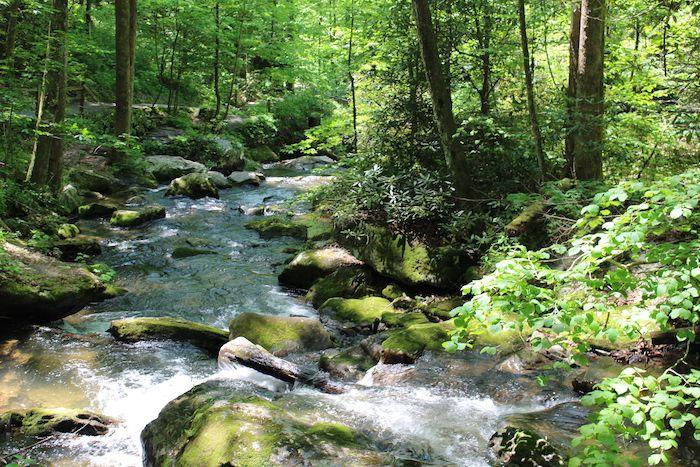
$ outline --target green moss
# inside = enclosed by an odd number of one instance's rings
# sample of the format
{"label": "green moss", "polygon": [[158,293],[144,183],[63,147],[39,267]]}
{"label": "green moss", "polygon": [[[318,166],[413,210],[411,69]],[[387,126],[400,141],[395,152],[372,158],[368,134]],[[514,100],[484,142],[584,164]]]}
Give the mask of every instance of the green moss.
{"label": "green moss", "polygon": [[52,435],[56,433],[78,433],[82,435],[93,436],[106,434],[111,420],[99,415],[87,412],[71,409],[58,408],[54,409],[41,409],[37,408],[24,411],[7,412],[0,415],[0,434],[3,429],[11,434],[18,434],[22,436],[43,437]]}
{"label": "green moss", "polygon": [[264,238],[268,239],[278,237],[287,236],[306,240],[307,236],[307,227],[302,225],[293,223],[289,218],[282,216],[271,216],[266,218],[249,222],[245,225],[248,229],[256,231]]}
{"label": "green moss", "polygon": [[171,182],[166,192],[166,196],[185,196],[194,199],[200,199],[206,197],[219,198],[219,190],[212,182],[206,173],[192,173],[176,179]]}
{"label": "green moss", "polygon": [[246,157],[253,161],[261,163],[267,163],[276,162],[280,160],[279,156],[268,146],[263,145],[258,147],[250,148],[245,148],[245,157]]}
{"label": "green moss", "polygon": [[442,350],[442,343],[448,340],[450,336],[449,332],[455,329],[452,321],[440,323],[418,324],[402,329],[391,332],[389,336],[382,344],[382,352],[384,363],[411,363],[418,359],[425,350],[432,350],[437,351]]}
{"label": "green moss", "polygon": [[199,249],[191,247],[178,247],[173,250],[172,257],[175,259],[180,259],[204,255],[213,255],[217,254],[217,252],[210,250]]}
{"label": "green moss", "polygon": [[359,436],[354,430],[344,425],[336,423],[321,422],[313,425],[305,430],[306,434],[312,438],[342,446],[350,446],[356,444],[356,441]]}
{"label": "green moss", "polygon": [[163,339],[188,342],[213,354],[217,354],[219,350],[228,340],[228,333],[217,328],[184,320],[167,317],[144,317],[142,318],[134,318],[112,321],[109,331],[117,340],[132,342],[144,340]]}
{"label": "green moss", "polygon": [[135,227],[150,221],[158,219],[165,218],[166,214],[165,208],[161,206],[151,206],[135,210],[121,210],[114,212],[110,220],[111,224],[118,227]]}
{"label": "green moss", "polygon": [[322,324],[317,320],[310,318],[274,316],[250,313],[243,313],[232,320],[230,324],[230,333],[229,338],[232,340],[238,337],[244,337],[254,343],[263,347],[275,355],[284,355],[292,352],[324,350],[333,346],[331,336]]}
{"label": "green moss", "polygon": [[354,299],[332,298],[326,301],[319,310],[321,314],[330,317],[335,320],[343,322],[350,322],[362,325],[370,325],[376,321],[381,320],[384,313],[394,313],[396,311],[387,299],[380,297],[366,297],[359,299]]}
{"label": "green moss", "polygon": [[362,263],[347,252],[347,251],[340,248],[325,248],[313,250],[305,251],[296,256],[284,269],[279,277],[280,282],[286,285],[304,288],[308,288],[312,286],[314,282],[323,277],[325,277],[340,269],[348,267],[360,266]]}
{"label": "green moss", "polygon": [[76,225],[72,224],[61,224],[57,230],[57,234],[60,238],[64,239],[68,239],[76,237],[80,234],[80,229]]}
{"label": "green moss", "polygon": [[319,368],[329,373],[331,376],[345,380],[352,380],[357,381],[371,368],[376,365],[376,361],[368,355],[360,345],[348,348],[336,353],[332,352],[323,355],[319,361]]}
{"label": "green moss", "polygon": [[330,239],[333,235],[333,225],[331,219],[330,219],[315,212],[293,217],[291,223],[305,227],[307,232],[307,239],[310,241],[318,241]]}
{"label": "green moss", "polygon": [[395,284],[388,284],[382,291],[382,296],[392,301],[397,299],[405,295],[405,291],[399,286]]}
{"label": "green moss", "polygon": [[347,298],[354,298],[363,297],[374,293],[374,289],[371,285],[371,276],[368,271],[362,268],[357,267],[353,268],[342,268],[319,280],[312,286],[307,295],[306,299],[311,302],[313,306],[318,308],[329,299],[334,297]]}
{"label": "green moss", "polygon": [[426,324],[430,322],[423,313],[419,312],[406,313],[396,312],[391,313],[384,313],[382,316],[382,322],[391,327],[408,327],[417,324]]}
{"label": "green moss", "polygon": [[116,205],[109,203],[93,203],[85,205],[78,207],[78,213],[81,218],[105,218],[110,216],[119,209]]}

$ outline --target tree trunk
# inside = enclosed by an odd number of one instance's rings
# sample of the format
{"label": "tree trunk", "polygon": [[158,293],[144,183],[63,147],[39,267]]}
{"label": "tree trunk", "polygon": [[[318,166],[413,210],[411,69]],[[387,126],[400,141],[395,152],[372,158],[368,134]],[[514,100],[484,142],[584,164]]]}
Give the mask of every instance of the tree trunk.
{"label": "tree trunk", "polygon": [[569,73],[566,100],[567,115],[566,122],[565,157],[567,165],[566,170],[566,175],[575,178],[574,167],[575,123],[576,99],[576,80],[578,69],[579,37],[580,35],[581,13],[580,4],[575,4],[572,14],[571,26],[569,40]]}
{"label": "tree trunk", "polygon": [[229,90],[226,101],[226,105],[225,112],[223,117],[224,121],[228,116],[230,111],[231,103],[233,98],[236,81],[238,77],[239,69],[239,64],[242,52],[242,38],[244,23],[243,17],[242,15],[240,22],[236,46],[236,51]]}
{"label": "tree trunk", "polygon": [[487,3],[484,7],[484,23],[482,28],[476,15],[475,16],[476,29],[479,45],[482,50],[480,55],[482,72],[482,80],[480,89],[478,89],[480,101],[480,111],[482,115],[489,115],[491,108],[491,60],[490,47],[492,28],[492,15],[490,9],[490,4]]}
{"label": "tree trunk", "polygon": [[216,103],[215,105],[214,120],[218,117],[220,111],[221,105],[220,78],[220,51],[221,47],[220,36],[221,25],[220,10],[220,2],[217,0],[215,7],[215,18],[216,32],[215,43],[214,66],[214,91]]}
{"label": "tree trunk", "polygon": [[17,22],[21,6],[21,0],[13,0],[8,9],[6,23],[5,38],[0,59],[5,60],[11,59],[14,53],[15,42],[16,40]]}
{"label": "tree trunk", "polygon": [[451,93],[444,78],[430,11],[427,0],[412,0],[417,30],[417,34],[430,90],[435,118],[447,165],[451,172],[457,195],[464,198],[471,192],[469,170],[465,156],[460,146],[454,139],[457,127],[453,116]]}
{"label": "tree trunk", "polygon": [[134,101],[134,91],[135,78],[136,56],[137,28],[137,0],[129,0],[129,112],[132,112]]}
{"label": "tree trunk", "polygon": [[348,49],[348,53],[347,66],[351,92],[353,119],[353,143],[352,141],[353,152],[357,152],[358,141],[357,118],[356,91],[355,86],[355,80],[352,67],[353,65],[353,44],[354,36],[355,14],[355,2],[352,0],[351,4],[350,21],[350,33]]}
{"label": "tree trunk", "polygon": [[576,122],[574,146],[574,169],[575,177],[580,180],[602,179],[602,158],[604,123],[604,84],[603,80],[604,70],[604,50],[605,0],[582,0],[581,9],[581,22],[579,42],[578,64],[576,78],[576,110],[575,114]]}
{"label": "tree trunk", "polygon": [[116,28],[115,32],[116,40],[116,50],[115,65],[116,75],[115,130],[115,134],[118,136],[125,134],[130,134],[131,126],[131,109],[130,105],[131,91],[131,67],[130,60],[131,56],[130,33],[130,4],[132,0],[115,0],[115,14]]}
{"label": "tree trunk", "polygon": [[535,145],[535,149],[540,170],[541,176],[546,178],[547,167],[542,144],[542,137],[538,121],[537,115],[532,72],[533,71],[530,64],[530,59],[525,12],[525,0],[518,0],[519,25],[520,31],[520,39],[523,57],[523,62],[527,96],[528,106],[531,128]]}
{"label": "tree trunk", "polygon": [[37,129],[42,132],[37,138],[27,176],[28,180],[41,186],[49,182],[56,193],[60,189],[62,170],[63,142],[60,125],[62,125],[65,115],[66,92],[65,88],[66,78],[66,47],[67,17],[67,0],[53,0],[53,9],[47,41],[47,59],[46,72],[40,93],[37,117]]}

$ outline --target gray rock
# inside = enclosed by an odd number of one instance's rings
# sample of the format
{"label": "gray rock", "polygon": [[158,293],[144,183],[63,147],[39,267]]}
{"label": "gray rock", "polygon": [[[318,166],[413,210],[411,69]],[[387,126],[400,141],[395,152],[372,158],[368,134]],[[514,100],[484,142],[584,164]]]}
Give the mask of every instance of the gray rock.
{"label": "gray rock", "polygon": [[149,166],[147,170],[161,183],[166,183],[183,176],[193,173],[203,173],[207,171],[206,167],[203,164],[185,159],[181,157],[175,156],[156,155],[145,158]]}
{"label": "gray rock", "polygon": [[237,185],[249,184],[253,185],[258,186],[265,180],[265,176],[261,173],[251,172],[233,172],[227,177],[230,181]]}
{"label": "gray rock", "polygon": [[209,179],[217,188],[222,189],[230,188],[232,186],[232,182],[223,174],[219,172],[215,171],[210,171],[206,173],[206,174]]}
{"label": "gray rock", "polygon": [[205,173],[192,173],[178,178],[172,181],[166,192],[166,196],[185,196],[194,199],[198,199],[206,197],[219,198],[219,193],[218,189],[212,182],[210,177]]}

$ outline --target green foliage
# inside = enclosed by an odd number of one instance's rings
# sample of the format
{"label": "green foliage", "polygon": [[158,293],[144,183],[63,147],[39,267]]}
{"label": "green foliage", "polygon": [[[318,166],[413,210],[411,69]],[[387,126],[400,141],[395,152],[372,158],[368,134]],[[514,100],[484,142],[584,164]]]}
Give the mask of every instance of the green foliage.
{"label": "green foliage", "polygon": [[350,148],[350,144],[352,136],[352,115],[348,109],[338,108],[329,117],[323,118],[320,125],[310,129],[305,132],[305,138],[301,141],[295,144],[288,145],[283,148],[283,152],[287,154],[320,155],[327,155],[339,158],[346,156]]}
{"label": "green foliage", "polygon": [[687,426],[695,440],[700,440],[700,419],[697,415],[700,404],[700,370],[691,370],[689,374],[682,374],[670,369],[658,377],[650,376],[643,370],[636,368],[627,368],[618,377],[606,379],[581,400],[585,406],[602,407],[594,416],[593,422],[580,428],[581,435],[573,441],[573,446],[581,446],[581,452],[571,460],[570,466],[587,465],[628,465],[629,458],[624,457],[619,439],[628,441],[639,437],[647,442],[652,451],[647,461],[650,466],[671,461],[669,452],[679,447],[679,442]]}
{"label": "green foliage", "polygon": [[264,145],[272,142],[277,133],[277,129],[275,119],[271,114],[261,114],[247,118],[239,125],[235,129],[232,133],[248,147],[255,147]]}
{"label": "green foliage", "polygon": [[110,266],[103,263],[96,263],[87,266],[87,269],[94,274],[104,283],[108,283],[113,281],[117,274],[117,272],[112,268]]}

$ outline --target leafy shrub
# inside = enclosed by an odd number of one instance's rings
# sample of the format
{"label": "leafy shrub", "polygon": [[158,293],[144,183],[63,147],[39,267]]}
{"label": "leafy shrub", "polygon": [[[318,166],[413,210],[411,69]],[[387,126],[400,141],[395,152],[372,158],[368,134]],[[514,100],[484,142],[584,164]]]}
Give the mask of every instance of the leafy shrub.
{"label": "leafy shrub", "polygon": [[274,139],[277,133],[277,128],[275,118],[269,114],[261,114],[247,118],[237,127],[233,133],[240,140],[248,147],[256,147],[271,143]]}
{"label": "leafy shrub", "polygon": [[275,103],[271,110],[277,124],[278,132],[278,136],[281,142],[286,143],[291,143],[302,140],[304,136],[303,132],[313,125],[314,121],[320,122],[322,116],[327,114],[331,109],[330,104],[311,89],[290,94],[287,94],[283,99]]}
{"label": "leafy shrub", "polygon": [[345,156],[350,148],[352,135],[352,116],[348,108],[337,109],[332,115],[322,120],[320,125],[310,129],[305,132],[305,138],[300,142],[286,146],[282,151],[287,154],[318,155],[327,155],[339,158]]}

